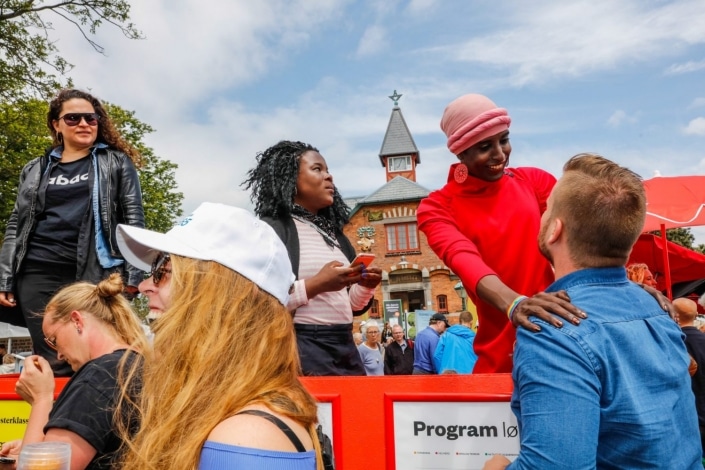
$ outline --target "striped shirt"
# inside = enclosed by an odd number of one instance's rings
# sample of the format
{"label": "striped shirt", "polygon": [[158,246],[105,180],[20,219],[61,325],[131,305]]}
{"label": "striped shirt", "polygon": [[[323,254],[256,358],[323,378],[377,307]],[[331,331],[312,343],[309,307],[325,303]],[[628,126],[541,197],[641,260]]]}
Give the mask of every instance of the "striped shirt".
{"label": "striped shirt", "polygon": [[307,298],[305,284],[306,280],[316,275],[324,265],[335,260],[347,266],[351,263],[338,247],[332,247],[327,244],[317,230],[307,223],[294,219],[300,244],[299,278],[294,284],[294,291],[290,296],[288,307],[291,312],[295,310],[294,323],[307,324],[330,325],[352,323],[352,310],[360,310],[366,305],[374,294],[374,289],[368,288],[355,284],[350,288],[349,293],[346,288],[333,292],[324,292],[311,299]]}

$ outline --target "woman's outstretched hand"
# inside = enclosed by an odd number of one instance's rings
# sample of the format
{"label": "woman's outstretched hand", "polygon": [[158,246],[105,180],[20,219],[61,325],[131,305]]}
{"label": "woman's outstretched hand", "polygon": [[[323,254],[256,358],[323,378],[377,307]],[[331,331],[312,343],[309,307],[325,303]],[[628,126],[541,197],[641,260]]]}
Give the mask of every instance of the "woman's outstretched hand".
{"label": "woman's outstretched hand", "polygon": [[518,303],[513,312],[511,320],[515,327],[520,327],[536,332],[541,330],[540,326],[530,321],[530,317],[537,317],[558,328],[562,327],[563,323],[560,318],[568,321],[576,325],[579,325],[581,319],[588,318],[585,313],[571,303],[567,292],[562,290],[554,293],[541,292]]}

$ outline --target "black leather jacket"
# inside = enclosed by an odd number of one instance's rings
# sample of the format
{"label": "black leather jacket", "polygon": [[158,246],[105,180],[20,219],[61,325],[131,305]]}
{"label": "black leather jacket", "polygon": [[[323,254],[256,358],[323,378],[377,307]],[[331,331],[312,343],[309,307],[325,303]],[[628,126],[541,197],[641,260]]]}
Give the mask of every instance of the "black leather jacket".
{"label": "black leather jacket", "polygon": [[[122,152],[106,148],[95,149],[98,167],[99,191],[99,207],[104,239],[112,257],[123,259],[118,249],[115,235],[117,225],[121,223],[144,228],[144,215],[140,185],[137,172],[130,158]],[[14,288],[17,274],[25,257],[29,239],[35,227],[36,217],[43,209],[48,176],[47,165],[56,165],[57,161],[49,156],[49,152],[44,156],[30,161],[21,172],[17,199],[9,220],[0,256],[0,292],[11,292]],[[76,279],[98,282],[106,276],[108,272],[121,272],[127,285],[136,286],[143,280],[143,272],[126,262],[116,268],[103,269],[97,258],[94,233],[85,233],[93,228],[94,224],[90,222],[83,224],[79,237]],[[91,192],[95,183],[92,170],[88,176]]]}

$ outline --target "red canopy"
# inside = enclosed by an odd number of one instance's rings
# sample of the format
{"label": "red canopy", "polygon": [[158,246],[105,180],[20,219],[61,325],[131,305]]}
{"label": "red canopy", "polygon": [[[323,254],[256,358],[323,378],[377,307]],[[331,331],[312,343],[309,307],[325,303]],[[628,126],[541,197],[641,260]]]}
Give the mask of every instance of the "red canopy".
{"label": "red canopy", "polygon": [[[661,230],[662,241],[666,241],[666,229],[673,228],[705,225],[705,176],[677,176],[675,177],[657,177],[644,181],[647,203],[647,213],[643,232]],[[665,245],[663,253],[663,270],[666,280],[665,285],[668,297],[672,298],[671,287],[673,283],[670,279],[672,271],[669,267],[669,245]]]}
{"label": "red canopy", "polygon": [[647,199],[647,215],[643,232],[661,230],[661,224],[665,225],[666,229],[673,228],[705,225],[705,176],[678,176],[674,177],[655,177],[644,182]]}
{"label": "red canopy", "polygon": [[[669,259],[671,284],[701,279],[705,278],[705,255],[696,252],[669,241],[666,246]],[[633,247],[628,264],[639,263],[646,263],[657,279],[657,288],[662,291],[667,289],[663,253],[664,249],[664,239],[651,234],[642,234]]]}

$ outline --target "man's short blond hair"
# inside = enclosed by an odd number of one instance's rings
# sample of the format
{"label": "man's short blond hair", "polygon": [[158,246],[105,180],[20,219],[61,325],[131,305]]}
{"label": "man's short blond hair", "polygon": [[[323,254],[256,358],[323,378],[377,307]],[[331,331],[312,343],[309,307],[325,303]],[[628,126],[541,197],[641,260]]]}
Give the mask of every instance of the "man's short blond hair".
{"label": "man's short blond hair", "polygon": [[571,259],[580,268],[611,266],[625,266],[632,248],[643,228],[646,210],[645,192],[641,178],[632,171],[596,154],[578,154],[570,159],[564,166],[564,174],[552,192],[553,204],[549,217],[563,219]]}

